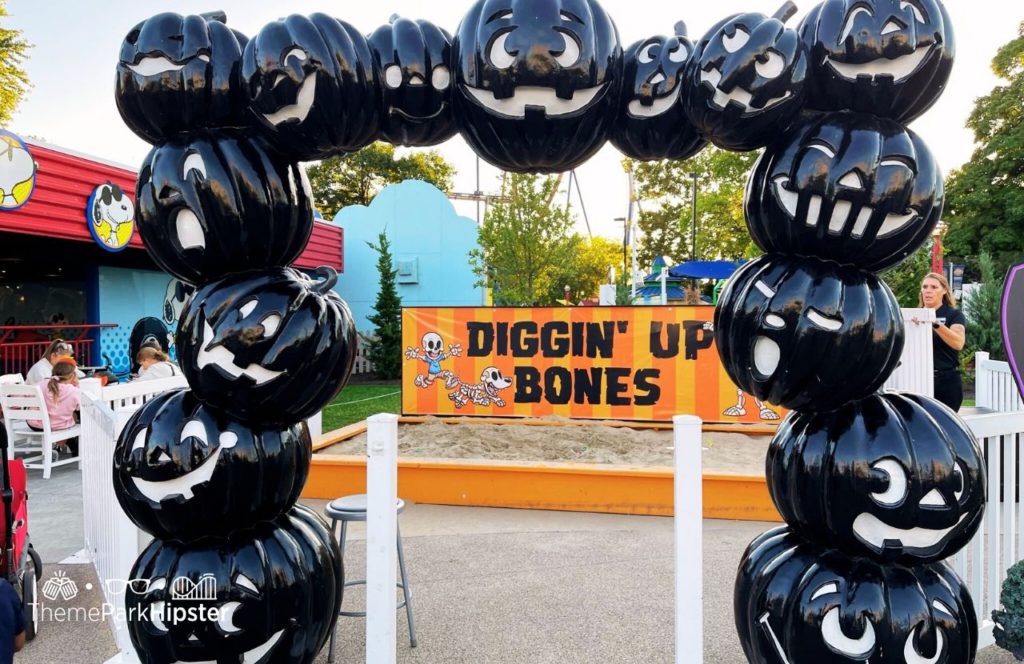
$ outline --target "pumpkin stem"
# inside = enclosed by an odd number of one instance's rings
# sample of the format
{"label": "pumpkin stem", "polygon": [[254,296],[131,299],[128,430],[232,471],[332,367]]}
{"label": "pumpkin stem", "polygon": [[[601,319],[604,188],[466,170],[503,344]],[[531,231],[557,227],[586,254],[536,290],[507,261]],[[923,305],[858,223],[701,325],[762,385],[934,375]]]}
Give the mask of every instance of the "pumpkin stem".
{"label": "pumpkin stem", "polygon": [[199,14],[207,21],[214,21],[226,24],[227,19],[225,11],[219,10],[212,11]]}
{"label": "pumpkin stem", "polygon": [[684,21],[680,20],[675,23],[674,28],[674,32],[675,36],[680,37],[687,37],[687,27]]}
{"label": "pumpkin stem", "polygon": [[773,18],[777,19],[784,23],[797,13],[798,9],[797,5],[791,0],[787,0],[787,2],[774,13]]}
{"label": "pumpkin stem", "polygon": [[322,295],[331,290],[337,282],[337,272],[332,268],[328,266],[320,266],[314,270],[315,274],[321,278],[312,287],[313,291]]}

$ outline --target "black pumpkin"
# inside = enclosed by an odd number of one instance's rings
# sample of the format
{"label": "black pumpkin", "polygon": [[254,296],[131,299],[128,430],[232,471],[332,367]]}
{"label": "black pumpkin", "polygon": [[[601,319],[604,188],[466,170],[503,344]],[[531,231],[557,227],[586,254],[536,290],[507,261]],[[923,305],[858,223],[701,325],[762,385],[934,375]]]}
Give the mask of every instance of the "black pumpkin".
{"label": "black pumpkin", "polygon": [[197,398],[250,425],[283,426],[310,417],[330,402],[347,382],[355,358],[356,338],[352,315],[344,301],[332,290],[337,274],[330,268],[320,267],[318,282],[292,268],[278,268],[230,276],[199,289],[183,311],[177,335],[178,356],[184,374]]}
{"label": "black pumpkin", "polygon": [[246,124],[246,102],[240,86],[240,59],[248,37],[225,26],[226,16],[221,12],[185,16],[168,12],[155,15],[134,26],[123,41],[118,62],[115,98],[118,109],[128,127],[147,142],[156,143],[176,134],[206,127],[238,127]]}
{"label": "black pumpkin", "polygon": [[807,50],[796,31],[785,27],[785,22],[797,10],[793,2],[787,2],[772,18],[756,13],[738,14],[720,22],[710,29],[696,45],[686,69],[684,109],[697,130],[718,147],[729,150],[744,151],[762,147],[771,141],[792,122],[803,106],[807,79]]}
{"label": "black pumpkin", "polygon": [[383,111],[381,119],[380,138],[395,145],[426,146],[442,143],[457,132],[452,102],[451,59],[451,36],[443,29],[425,20],[412,20],[394,16],[388,24],[380,27],[367,38],[379,72],[383,96]]}
{"label": "black pumpkin", "polygon": [[686,159],[700,151],[706,143],[688,121],[681,100],[686,63],[694,47],[686,36],[686,25],[678,21],[673,37],[658,36],[635,42],[624,53],[623,78],[615,124],[610,140],[624,155],[638,160]]}
{"label": "black pumpkin", "polygon": [[295,506],[289,513],[249,529],[239,529],[226,536],[205,538],[192,543],[154,540],[141,554],[133,567],[125,597],[129,633],[136,650],[151,664],[168,664],[181,661],[257,662],[261,664],[312,663],[333,629],[342,600],[344,577],[341,557],[330,530],[319,516],[304,506]]}
{"label": "black pumpkin", "polygon": [[887,565],[813,545],[782,526],[764,533],[749,545],[740,563],[734,593],[735,625],[748,662],[752,664],[854,664],[972,664],[978,643],[978,627],[974,606],[967,588],[948,565],[941,563],[911,567]]}
{"label": "black pumpkin", "polygon": [[299,161],[317,159],[360,149],[376,139],[381,114],[381,94],[377,72],[366,39],[350,24],[320,13],[308,16],[294,15],[269,23],[247,44],[242,60],[242,82],[256,124],[279,150]]}
{"label": "black pumpkin", "polygon": [[899,362],[904,340],[903,320],[898,303],[887,286],[869,272],[831,262],[767,255],[743,265],[727,282],[715,311],[715,340],[724,369],[739,388],[759,399],[795,410],[827,411],[872,393],[882,385]]}
{"label": "black pumpkin", "polygon": [[227,533],[243,525],[271,519],[293,506],[307,479],[312,444],[305,421],[278,429],[262,429],[245,425],[201,403],[189,390],[178,390],[157,395],[134,414],[120,434],[113,461],[115,493],[126,514],[136,525],[158,538],[190,541],[205,536]]}
{"label": "black pumpkin", "polygon": [[312,198],[304,170],[266,147],[261,140],[239,133],[209,132],[171,140],[151,150],[140,170],[136,192],[139,209],[137,224],[148,253],[161,268],[186,283],[201,284],[235,272],[290,264],[304,249],[313,230]]}
{"label": "black pumpkin", "polygon": [[516,172],[558,172],[572,169],[594,154],[604,143],[614,121],[622,68],[622,52],[615,25],[596,0],[477,0],[463,19],[452,44],[456,66],[454,99],[460,132],[477,154],[500,169]]}
{"label": "black pumpkin", "polygon": [[951,556],[968,543],[981,524],[985,502],[985,469],[982,454],[971,432],[952,411],[934,399],[914,394],[872,395],[827,413],[790,413],[777,432],[769,448],[766,464],[769,491],[784,520],[797,532],[824,545],[839,547],[848,555],[867,555],[882,561],[912,565],[939,561]]}
{"label": "black pumpkin", "polygon": [[951,71],[955,54],[955,38],[949,17],[941,0],[824,0],[807,14],[799,27],[801,38],[810,52],[811,72],[807,103],[810,107],[823,110],[849,109],[877,115],[908,123],[931,107],[943,91]]}
{"label": "black pumpkin", "polygon": [[871,115],[846,112],[809,116],[806,121],[765,151],[751,172],[745,203],[747,225],[755,242],[765,251],[810,256],[853,264],[865,270],[878,271],[894,266],[918,249],[938,222],[943,208],[944,186],[941,171],[923,140],[899,123]]}

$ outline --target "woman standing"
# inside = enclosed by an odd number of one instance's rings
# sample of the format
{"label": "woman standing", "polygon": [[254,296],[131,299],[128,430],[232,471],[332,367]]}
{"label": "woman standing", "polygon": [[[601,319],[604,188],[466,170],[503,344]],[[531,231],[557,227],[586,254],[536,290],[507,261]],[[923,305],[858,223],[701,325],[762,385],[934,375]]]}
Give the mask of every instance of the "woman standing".
{"label": "woman standing", "polygon": [[942,274],[928,273],[921,282],[919,306],[934,309],[936,320],[932,322],[933,330],[934,397],[954,410],[959,410],[963,400],[963,390],[960,372],[959,355],[965,344],[966,336],[966,320],[962,312],[955,308],[955,303],[947,280]]}

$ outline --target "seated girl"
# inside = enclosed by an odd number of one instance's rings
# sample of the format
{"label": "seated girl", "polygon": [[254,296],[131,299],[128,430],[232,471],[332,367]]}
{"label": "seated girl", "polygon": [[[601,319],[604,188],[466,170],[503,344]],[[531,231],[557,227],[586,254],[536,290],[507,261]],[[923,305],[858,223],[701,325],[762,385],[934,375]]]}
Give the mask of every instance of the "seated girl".
{"label": "seated girl", "polygon": [[137,353],[136,360],[141,366],[136,380],[148,380],[164,378],[181,375],[181,371],[162,350],[147,346],[143,346]]}
{"label": "seated girl", "polygon": [[[53,366],[51,378],[42,385],[43,396],[50,422],[51,432],[71,428],[77,424],[75,415],[80,409],[81,400],[79,388],[79,382],[75,366],[68,362],[59,361]],[[59,451],[77,453],[77,439],[56,442]],[[36,420],[26,421],[30,428],[39,431],[43,430],[43,422]]]}

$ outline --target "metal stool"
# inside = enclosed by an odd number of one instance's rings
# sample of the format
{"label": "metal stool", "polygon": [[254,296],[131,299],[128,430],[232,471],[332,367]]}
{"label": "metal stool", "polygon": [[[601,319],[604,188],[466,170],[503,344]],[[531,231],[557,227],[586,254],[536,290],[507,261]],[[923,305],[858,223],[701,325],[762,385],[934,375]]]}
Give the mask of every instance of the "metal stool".
{"label": "metal stool", "polygon": [[[326,506],[325,513],[331,520],[332,533],[336,530],[336,525],[340,520],[341,524],[339,544],[342,558],[345,552],[348,521],[367,521],[367,494],[355,494],[335,499]],[[403,600],[397,604],[396,609],[406,608],[411,647],[417,647],[414,620],[411,603],[411,591],[408,584],[400,531],[396,522],[397,542],[397,550],[400,574],[400,581],[395,585],[403,590]],[[330,641],[328,662],[333,662],[336,632],[332,632]],[[365,617],[365,611],[340,611],[339,616]],[[365,579],[346,581],[345,587],[367,584]],[[398,515],[405,509],[405,502],[399,497],[396,505]]]}

